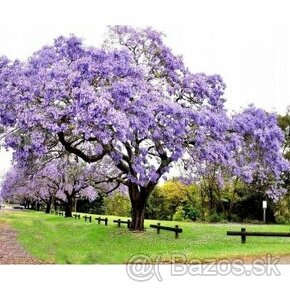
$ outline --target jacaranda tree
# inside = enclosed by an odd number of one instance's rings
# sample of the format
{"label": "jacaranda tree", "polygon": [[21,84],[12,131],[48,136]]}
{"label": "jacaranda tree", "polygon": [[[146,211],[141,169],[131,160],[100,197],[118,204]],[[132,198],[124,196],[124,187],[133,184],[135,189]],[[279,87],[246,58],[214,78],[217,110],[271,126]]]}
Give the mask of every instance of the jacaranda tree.
{"label": "jacaranda tree", "polygon": [[[212,156],[222,162],[226,162],[227,150],[222,141],[230,134],[232,128],[223,106],[224,102],[222,96],[226,86],[219,75],[194,74],[185,65],[181,57],[175,56],[163,41],[161,34],[151,29],[135,29],[125,26],[110,27],[109,35],[102,48],[87,47],[83,45],[81,40],[73,36],[67,38],[63,37],[56,39],[53,45],[44,47],[24,62],[11,62],[4,58],[0,59],[0,96],[1,100],[0,119],[6,133],[5,144],[15,150],[14,159],[20,164],[24,164],[28,158],[37,158],[53,152],[54,147],[62,145],[64,150],[77,156],[88,163],[97,162],[108,156],[119,173],[115,180],[127,187],[132,205],[132,230],[143,230],[145,206],[147,199],[159,180],[177,161],[184,157],[194,162],[195,149],[204,150],[203,158],[211,160]],[[280,131],[276,130],[267,146],[280,142]],[[273,150],[273,162],[281,162],[279,150]],[[238,138],[248,138],[242,130]],[[215,140],[212,146],[208,146],[208,140]]]}
{"label": "jacaranda tree", "polygon": [[38,201],[38,197],[36,196],[33,184],[30,181],[26,172],[23,168],[15,166],[13,167],[5,174],[1,183],[1,187],[0,194],[1,198],[6,201],[12,201],[16,202],[17,201],[26,206],[33,203]]}
{"label": "jacaranda tree", "polygon": [[[268,113],[263,110],[251,106],[238,113],[234,114],[227,122],[228,129],[226,134],[222,134],[222,137],[209,139],[201,146],[196,146],[191,153],[191,158],[183,161],[187,170],[183,172],[183,179],[188,182],[194,181],[202,186],[208,196],[210,211],[214,208],[213,200],[215,195],[217,200],[219,200],[219,195],[225,183],[236,183],[239,181],[249,184],[255,180],[261,183],[265,189],[265,193],[273,200],[277,200],[286,192],[282,185],[281,173],[289,169],[289,164],[280,153],[281,149],[281,145],[284,139],[283,133],[277,125],[276,115],[272,113]],[[191,159],[195,160],[194,164]]]}
{"label": "jacaranda tree", "polygon": [[93,200],[97,197],[97,192],[88,179],[91,174],[86,166],[79,164],[66,158],[61,158],[52,161],[45,165],[37,169],[34,164],[34,168],[26,168],[15,166],[9,170],[4,178],[0,194],[5,199],[13,199],[22,202],[27,201],[31,203],[33,202],[44,203],[46,206],[46,212],[49,213],[53,201],[58,201],[65,207],[65,217],[72,217],[73,201],[76,198],[80,198]]}

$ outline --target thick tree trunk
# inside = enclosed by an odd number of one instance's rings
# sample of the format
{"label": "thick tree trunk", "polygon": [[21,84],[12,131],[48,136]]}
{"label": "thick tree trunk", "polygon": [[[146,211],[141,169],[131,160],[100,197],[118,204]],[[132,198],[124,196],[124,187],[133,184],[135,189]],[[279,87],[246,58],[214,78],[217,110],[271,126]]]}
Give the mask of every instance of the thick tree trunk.
{"label": "thick tree trunk", "polygon": [[34,210],[36,209],[36,202],[34,200],[31,204],[31,209]]}
{"label": "thick tree trunk", "polygon": [[144,230],[144,226],[145,208],[145,202],[144,205],[138,204],[140,205],[136,205],[132,204],[132,220],[130,229],[136,231],[142,231]]}
{"label": "thick tree trunk", "polygon": [[58,209],[58,205],[56,199],[54,202],[54,211],[57,211]]}
{"label": "thick tree trunk", "polygon": [[153,190],[151,190],[147,188],[141,188],[135,185],[131,184],[131,186],[129,186],[129,193],[132,207],[131,220],[131,225],[130,229],[133,231],[143,231],[144,229],[144,225],[145,211],[146,203],[150,193]]}
{"label": "thick tree trunk", "polygon": [[25,206],[24,204],[25,209],[29,209],[30,203],[27,201],[25,201]]}
{"label": "thick tree trunk", "polygon": [[47,202],[46,204],[46,208],[45,213],[48,214],[50,213],[51,207],[51,202]]}
{"label": "thick tree trunk", "polygon": [[67,202],[65,204],[65,217],[72,217],[73,203],[73,201],[71,197],[67,197]]}

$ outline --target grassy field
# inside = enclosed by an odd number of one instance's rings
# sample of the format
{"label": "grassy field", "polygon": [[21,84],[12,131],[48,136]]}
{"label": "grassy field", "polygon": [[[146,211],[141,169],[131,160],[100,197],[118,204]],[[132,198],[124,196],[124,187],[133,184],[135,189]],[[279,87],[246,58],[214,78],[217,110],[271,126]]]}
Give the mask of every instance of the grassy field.
{"label": "grassy field", "polygon": [[172,253],[186,255],[188,261],[192,259],[210,259],[230,257],[253,256],[267,254],[279,255],[290,254],[290,238],[247,237],[247,244],[240,245],[240,237],[230,237],[226,235],[226,230],[239,230],[243,225],[247,230],[266,231],[289,231],[289,226],[283,225],[217,224],[207,224],[188,222],[179,222],[161,221],[162,225],[173,226],[177,224],[184,229],[179,239],[175,239],[173,232],[161,231],[160,235],[156,235],[156,230],[149,228],[149,224],[158,222],[146,220],[146,226],[147,230],[141,233],[133,233],[128,231],[125,226],[119,228],[111,221],[117,217],[109,216],[109,226],[99,225],[95,221],[91,223],[85,222],[83,218],[78,220],[51,215],[47,215],[41,212],[33,212],[29,211],[15,212],[1,210],[0,215],[0,223],[7,223],[18,232],[20,242],[29,253],[39,259],[61,264],[118,264],[128,262],[133,255],[142,254],[149,255],[153,263],[157,258],[163,262],[170,262]]}

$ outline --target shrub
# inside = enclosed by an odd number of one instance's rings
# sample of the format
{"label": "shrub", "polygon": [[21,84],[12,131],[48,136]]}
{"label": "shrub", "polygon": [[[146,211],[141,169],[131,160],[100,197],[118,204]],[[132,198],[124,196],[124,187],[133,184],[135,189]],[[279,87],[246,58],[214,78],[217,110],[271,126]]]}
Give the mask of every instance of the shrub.
{"label": "shrub", "polygon": [[227,221],[227,219],[225,215],[224,214],[212,213],[213,214],[209,214],[206,218],[207,221],[211,223],[223,222]]}
{"label": "shrub", "polygon": [[278,215],[275,219],[276,219],[276,223],[281,224],[289,224],[290,222],[290,220],[286,218],[283,216]]}
{"label": "shrub", "polygon": [[173,220],[176,221],[184,221],[185,217],[185,210],[184,212],[183,207],[179,206],[177,210],[173,216]]}
{"label": "shrub", "polygon": [[104,199],[104,206],[105,214],[111,215],[124,216],[130,216],[130,214],[131,206],[129,197],[121,193],[116,193],[115,195],[109,196]]}

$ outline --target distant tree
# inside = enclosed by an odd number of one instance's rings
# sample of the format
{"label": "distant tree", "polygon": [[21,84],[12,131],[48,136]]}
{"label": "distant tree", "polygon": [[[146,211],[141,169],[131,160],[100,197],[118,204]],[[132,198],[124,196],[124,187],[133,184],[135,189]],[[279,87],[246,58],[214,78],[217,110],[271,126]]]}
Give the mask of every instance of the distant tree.
{"label": "distant tree", "polygon": [[2,181],[0,195],[3,200],[10,202],[18,202],[28,208],[30,204],[34,202],[39,200],[35,190],[34,184],[30,182],[28,175],[23,168],[12,167],[4,176]]}
{"label": "distant tree", "polygon": [[92,201],[91,201],[87,199],[76,199],[75,203],[76,209],[76,211],[81,212],[96,214],[105,214],[104,198],[108,195],[98,191],[98,196]]}
{"label": "distant tree", "polygon": [[86,199],[91,201],[97,198],[97,191],[102,191],[102,194],[114,191],[118,186],[110,182],[102,176],[101,170],[102,166],[97,163],[90,166],[82,162],[77,162],[68,155],[61,158],[53,160],[44,165],[42,164],[33,164],[34,168],[26,168],[15,166],[7,173],[2,184],[1,195],[5,198],[11,197],[24,201],[29,201],[30,203],[34,201],[40,201],[46,204],[46,212],[49,212],[53,200],[59,201],[65,208],[65,217],[71,217],[75,198]]}
{"label": "distant tree", "polygon": [[186,192],[187,188],[185,185],[178,181],[174,180],[170,180],[161,185],[157,186],[154,190],[148,202],[147,213],[149,216],[149,218],[159,219],[166,220],[172,220],[173,216],[177,210],[179,206],[181,206],[186,201],[188,197]]}
{"label": "distant tree", "polygon": [[[284,134],[285,138],[283,145],[283,152],[284,158],[288,160],[290,163],[290,107],[289,107],[286,114],[283,116],[278,116],[278,123]],[[290,192],[290,170],[286,170],[288,171],[285,171],[283,177],[286,188],[288,193]]]}
{"label": "distant tree", "polygon": [[[288,170],[284,172],[282,176],[284,183],[285,188],[287,192],[283,198],[277,203],[276,208],[275,216],[277,220],[278,221],[284,223],[289,223],[290,221],[290,210],[289,212],[290,206],[290,170]],[[278,123],[280,127],[283,131],[285,138],[285,140],[283,146],[283,154],[286,160],[287,159],[290,163],[290,107],[289,107],[285,115],[279,115],[278,118]]]}
{"label": "distant tree", "polygon": [[[184,175],[188,177],[189,181],[194,180],[199,186],[202,194],[200,194],[208,200],[208,208],[211,213],[215,213],[219,207],[221,212],[226,212],[230,217],[233,206],[233,202],[237,197],[237,186],[242,183],[259,190],[262,195],[276,201],[285,194],[282,176],[289,168],[289,162],[281,155],[281,150],[284,139],[283,133],[277,124],[276,115],[251,106],[243,111],[232,116],[230,123],[232,128],[226,136],[225,134],[223,144],[217,138],[209,139],[205,147],[197,147],[195,151],[195,165],[184,159],[187,169]],[[225,190],[231,190],[231,194],[227,194],[227,199],[225,199]],[[206,161],[205,154],[210,156]]]}
{"label": "distant tree", "polygon": [[125,217],[130,216],[130,209],[131,211],[130,201],[129,197],[123,194],[123,193],[118,192],[114,194],[104,198],[104,206],[105,214],[112,215],[120,216],[124,216]]}

